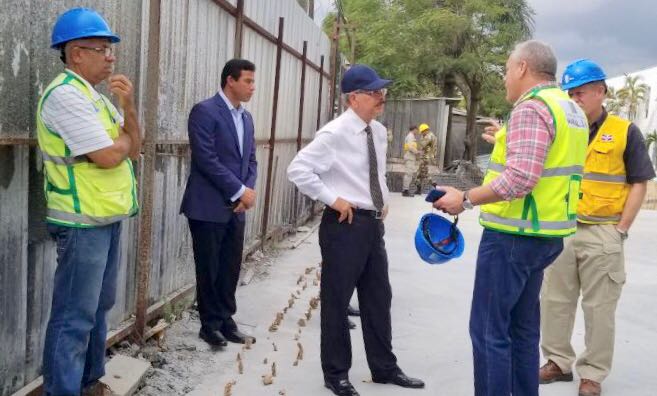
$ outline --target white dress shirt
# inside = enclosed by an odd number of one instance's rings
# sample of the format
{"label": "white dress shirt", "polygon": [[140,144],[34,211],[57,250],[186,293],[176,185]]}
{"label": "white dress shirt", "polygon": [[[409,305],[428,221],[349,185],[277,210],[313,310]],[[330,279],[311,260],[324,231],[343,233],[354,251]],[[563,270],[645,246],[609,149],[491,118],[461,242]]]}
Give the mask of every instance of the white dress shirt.
{"label": "white dress shirt", "polygon": [[[287,168],[288,179],[295,184],[302,193],[315,200],[319,200],[330,206],[339,197],[362,209],[375,210],[370,193],[369,172],[369,162],[366,132],[364,130],[367,125],[353,110],[349,109],[317,131],[314,140],[299,152]],[[369,124],[372,130],[375,149],[377,156],[377,167],[384,203],[388,201],[388,191],[385,174],[386,168],[387,132],[385,127],[374,119]]]}
{"label": "white dress shirt", "polygon": [[[241,104],[237,109],[220,89],[218,92],[220,96],[224,101],[230,111],[237,134],[240,153],[243,157],[244,126],[243,117],[244,108]],[[237,201],[244,193],[246,189],[246,185],[242,185],[240,189],[231,197],[231,202]]]}

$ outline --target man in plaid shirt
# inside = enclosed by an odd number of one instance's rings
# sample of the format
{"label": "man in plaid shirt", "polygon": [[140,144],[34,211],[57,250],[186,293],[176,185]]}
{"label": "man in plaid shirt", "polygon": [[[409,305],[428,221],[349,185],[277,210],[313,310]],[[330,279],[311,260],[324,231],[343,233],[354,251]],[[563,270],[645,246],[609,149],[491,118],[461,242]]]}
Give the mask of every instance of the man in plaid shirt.
{"label": "man in plaid shirt", "polygon": [[539,295],[544,269],[551,264],[563,249],[562,237],[574,232],[577,224],[570,214],[570,203],[577,200],[578,187],[571,187],[582,171],[588,135],[586,116],[555,83],[556,59],[550,47],[538,41],[527,41],[517,45],[507,62],[505,79],[506,99],[515,105],[506,124],[494,137],[486,135],[485,140],[496,142],[484,185],[465,192],[449,187],[437,187],[447,193],[432,205],[454,216],[476,205],[482,205],[480,221],[485,228],[479,247],[470,321],[470,333],[473,347],[475,395],[505,396],[509,395],[538,396],[538,379],[540,311]]}

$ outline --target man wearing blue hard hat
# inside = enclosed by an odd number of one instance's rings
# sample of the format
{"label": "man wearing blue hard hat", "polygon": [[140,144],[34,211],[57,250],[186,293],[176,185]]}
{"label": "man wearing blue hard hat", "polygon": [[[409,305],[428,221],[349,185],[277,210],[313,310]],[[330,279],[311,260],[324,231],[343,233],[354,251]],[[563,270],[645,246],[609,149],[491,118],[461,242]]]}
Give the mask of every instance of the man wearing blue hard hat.
{"label": "man wearing blue hard hat", "polygon": [[[569,64],[564,71],[561,86],[586,114],[589,126],[589,142],[581,189],[582,197],[577,207],[577,233],[565,241],[564,251],[546,272],[541,295],[542,350],[547,362],[540,370],[540,381],[545,384],[557,381],[573,381],[572,368],[574,364],[580,379],[579,396],[597,396],[601,394],[601,383],[610,373],[614,348],[615,310],[626,278],[623,254],[623,246],[631,225],[640,208],[647,190],[647,181],[656,177],[640,129],[629,121],[608,113],[603,105],[606,95],[605,73],[599,65],[589,59],[582,59]],[[586,349],[577,360],[571,341],[578,299],[581,291],[586,328],[585,337]]]}
{"label": "man wearing blue hard hat", "polygon": [[556,59],[551,48],[542,42],[531,40],[517,45],[506,63],[505,85],[508,101],[514,105],[507,123],[495,135],[495,144],[482,186],[463,192],[450,187],[439,187],[447,192],[434,206],[451,214],[457,214],[481,204],[480,223],[484,228],[479,247],[470,319],[470,333],[473,349],[475,395],[507,396],[511,395],[538,396],[538,381],[540,316],[539,295],[544,271],[563,250],[563,238],[576,232],[576,209],[588,138],[588,127],[585,114],[556,84]]}
{"label": "man wearing blue hard hat", "polygon": [[390,313],[392,293],[388,275],[388,260],[383,237],[388,195],[385,176],[387,141],[386,128],[374,118],[383,112],[387,87],[392,81],[380,78],[372,68],[364,65],[353,65],[344,75],[341,86],[348,109],[318,131],[313,141],[299,152],[288,167],[288,178],[305,194],[313,199],[322,201],[326,205],[319,230],[319,239],[322,257],[321,292],[321,362],[326,387],[338,396],[358,396],[357,392],[349,380],[348,373],[351,366],[351,345],[346,313],[353,290],[357,290],[367,358],[373,381],[379,383],[390,383],[409,388],[422,388],[425,384],[420,380],[406,376],[398,366],[396,357],[392,350],[391,317]]}
{"label": "man wearing blue hard hat", "polygon": [[[52,307],[46,333],[43,360],[44,391],[48,395],[76,395],[97,382],[104,374],[105,341],[107,334],[106,315],[115,303],[120,249],[121,220],[136,215],[138,208],[135,176],[130,159],[138,159],[141,142],[132,84],[126,76],[113,74],[115,58],[112,45],[121,40],[96,11],[83,8],[73,8],[60,15],[53,29],[51,47],[59,50],[66,67],[46,88],[36,108],[38,144],[43,160],[47,209],[47,227],[57,246],[57,266],[54,278]],[[94,87],[107,80],[109,91],[117,98],[123,114]]]}

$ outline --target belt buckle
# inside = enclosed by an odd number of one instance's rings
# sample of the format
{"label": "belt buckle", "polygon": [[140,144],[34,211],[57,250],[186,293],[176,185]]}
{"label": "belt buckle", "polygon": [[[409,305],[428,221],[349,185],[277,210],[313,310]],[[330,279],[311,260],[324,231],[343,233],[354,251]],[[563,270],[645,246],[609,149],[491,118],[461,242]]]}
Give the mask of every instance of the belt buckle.
{"label": "belt buckle", "polygon": [[374,218],[379,220],[383,219],[383,211],[377,210],[375,210],[374,213]]}

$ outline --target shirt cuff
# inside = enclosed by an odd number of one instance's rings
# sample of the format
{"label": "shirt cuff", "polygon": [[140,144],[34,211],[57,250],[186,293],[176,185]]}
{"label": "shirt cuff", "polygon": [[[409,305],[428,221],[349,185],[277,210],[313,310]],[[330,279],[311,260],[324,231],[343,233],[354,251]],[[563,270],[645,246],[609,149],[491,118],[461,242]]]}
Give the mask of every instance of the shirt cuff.
{"label": "shirt cuff", "polygon": [[318,200],[319,200],[329,206],[330,206],[337,200],[338,196],[328,188],[324,186],[320,192],[318,196]]}
{"label": "shirt cuff", "polygon": [[236,201],[243,195],[246,190],[246,186],[242,185],[238,192],[231,197],[231,202],[235,202]]}
{"label": "shirt cuff", "polygon": [[502,179],[503,175],[501,175],[489,183],[489,186],[495,194],[501,198],[506,201],[510,201],[514,198],[509,190],[505,186],[501,179]]}

